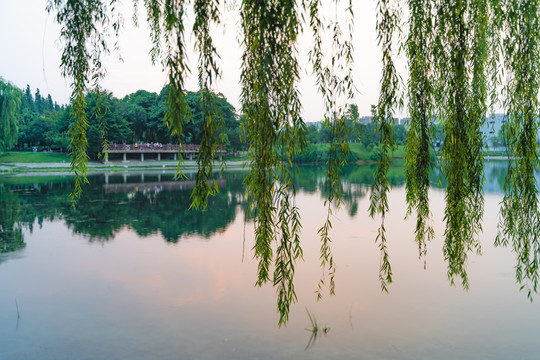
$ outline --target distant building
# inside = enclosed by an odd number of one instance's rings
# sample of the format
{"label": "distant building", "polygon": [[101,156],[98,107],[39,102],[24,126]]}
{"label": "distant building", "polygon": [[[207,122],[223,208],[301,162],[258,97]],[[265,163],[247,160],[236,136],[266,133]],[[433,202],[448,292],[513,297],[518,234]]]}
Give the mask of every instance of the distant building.
{"label": "distant building", "polygon": [[373,121],[373,117],[371,116],[363,116],[358,118],[358,123],[360,124],[367,125]]}

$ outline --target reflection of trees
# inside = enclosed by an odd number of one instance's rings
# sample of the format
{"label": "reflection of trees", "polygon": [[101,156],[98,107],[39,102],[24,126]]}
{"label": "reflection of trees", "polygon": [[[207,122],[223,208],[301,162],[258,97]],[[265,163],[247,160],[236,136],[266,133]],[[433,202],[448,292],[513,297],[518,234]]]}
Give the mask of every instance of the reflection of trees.
{"label": "reflection of trees", "polygon": [[3,188],[0,188],[0,254],[10,252],[24,248],[26,245],[23,237],[21,224],[19,220],[20,212],[20,204],[17,195]]}
{"label": "reflection of trees", "polygon": [[128,226],[141,236],[147,236],[160,232],[168,242],[176,242],[183,236],[195,234],[207,237],[224,228],[234,220],[238,203],[237,196],[230,195],[231,192],[240,191],[227,183],[220,195],[210,199],[208,209],[204,211],[189,210],[191,190],[182,190],[155,192],[110,193],[104,194],[101,187],[101,183],[96,183],[88,189],[80,200],[76,209],[65,209],[67,213],[65,220],[68,225],[74,232],[89,235],[92,240],[106,241],[112,239],[116,233],[124,226]]}
{"label": "reflection of trees", "polygon": [[[375,166],[369,165],[357,166],[353,166],[344,167],[341,176],[341,200],[350,216],[355,216],[358,211],[358,201],[363,198],[368,194],[373,183]],[[303,166],[294,179],[297,188],[308,193],[315,193],[319,192],[322,199],[326,199],[329,191],[325,183],[325,174],[326,168],[318,166]],[[402,167],[391,167],[388,172],[388,178],[391,185],[396,186],[403,186],[405,182],[404,172]]]}
{"label": "reflection of trees", "polygon": [[[74,232],[88,236],[91,241],[107,241],[114,238],[115,234],[126,226],[143,236],[159,233],[169,242],[176,242],[184,236],[197,235],[208,238],[213,234],[224,230],[235,218],[238,211],[249,213],[243,185],[244,173],[225,173],[223,184],[218,195],[210,199],[207,211],[189,210],[191,189],[168,191],[149,190],[152,186],[133,186],[128,189],[140,188],[138,191],[129,190],[123,193],[105,192],[103,186],[105,180],[103,176],[90,178],[90,185],[86,187],[76,209],[72,208],[68,195],[72,189],[69,179],[60,178],[39,184],[30,179],[27,184],[7,185],[0,188],[0,254],[25,247],[22,230],[27,227],[31,232],[34,224],[41,225],[44,221],[63,220]],[[373,181],[373,166],[351,166],[343,169],[342,178],[343,205],[351,217],[359,212],[359,201],[368,195]],[[538,281],[539,247],[535,237],[528,238],[527,232],[519,235],[521,241],[517,246],[510,241],[500,243],[514,246],[520,273],[516,274],[521,282]],[[325,198],[329,195],[325,185],[325,167],[303,166],[294,178],[297,190]],[[506,162],[489,163],[485,167],[487,184],[486,191],[501,192],[507,169]],[[150,183],[158,182],[157,175],[146,174],[130,175],[110,175],[107,181],[112,184],[128,182],[135,185],[145,180]],[[392,186],[403,186],[405,181],[403,169],[395,166],[387,173]],[[440,178],[435,168],[431,177],[432,186],[444,187],[446,181]],[[160,175],[159,181],[172,181],[172,176]],[[500,231],[505,232],[503,222]]]}
{"label": "reflection of trees", "polygon": [[[224,186],[218,196],[211,198],[207,211],[189,210],[191,190],[117,193],[103,193],[103,177],[91,177],[89,183],[75,209],[71,206],[68,195],[71,191],[71,185],[68,181],[31,185],[18,185],[10,188],[14,191],[2,190],[8,196],[17,204],[6,204],[1,207],[3,211],[17,212],[20,222],[31,230],[36,219],[39,225],[45,220],[51,220],[61,217],[72,231],[88,236],[91,241],[110,241],[121,228],[128,226],[143,237],[160,232],[168,242],[177,242],[182,236],[195,234],[207,237],[224,228],[234,220],[238,206],[244,202],[244,191],[242,185],[243,174],[229,173],[225,178]],[[122,176],[111,176],[110,181],[122,182]],[[173,180],[171,175],[164,180]],[[148,175],[148,180],[155,180]],[[16,206],[20,202],[22,206]]]}

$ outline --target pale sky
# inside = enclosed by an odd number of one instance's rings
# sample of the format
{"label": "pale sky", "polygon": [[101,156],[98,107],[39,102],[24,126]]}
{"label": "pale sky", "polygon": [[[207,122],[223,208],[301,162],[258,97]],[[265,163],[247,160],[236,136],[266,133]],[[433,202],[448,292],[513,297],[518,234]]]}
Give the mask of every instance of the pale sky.
{"label": "pale sky", "polygon": [[[45,9],[47,0],[0,0],[0,46],[3,50],[0,59],[0,76],[23,89],[29,84],[34,94],[37,87],[43,96],[50,93],[54,101],[68,104],[71,91],[70,87],[71,81],[61,76],[60,65],[61,50],[59,40],[60,27],[55,23],[53,14],[47,14]],[[123,62],[118,62],[119,54],[114,53],[103,62],[108,74],[102,83],[104,88],[113,92],[114,96],[121,97],[141,89],[153,92],[159,92],[166,82],[167,76],[161,69],[161,65],[152,66],[148,53],[151,45],[143,11],[143,4],[139,1],[139,28],[135,28],[131,20],[132,10],[131,0],[124,0],[121,5],[124,10],[124,27],[119,39],[120,51]],[[375,30],[376,16],[375,10],[376,0],[353,1],[355,17],[354,51],[355,65],[355,85],[358,91],[354,101],[358,104],[361,115],[369,115],[371,105],[377,102],[381,69],[380,51],[376,44],[376,34]],[[222,93],[238,110],[240,106],[240,71],[242,51],[238,42],[240,31],[238,9],[222,12],[222,24],[214,32],[214,39],[220,58],[218,65],[222,71],[222,77],[216,84],[214,91]],[[317,92],[314,78],[311,74],[311,66],[308,61],[307,54],[311,46],[310,33],[308,29],[299,42],[301,77],[299,88],[302,98],[304,119],[308,122],[321,120],[324,112],[322,98]],[[188,60],[192,72],[185,82],[187,90],[197,91],[196,53],[192,50]],[[191,35],[187,35],[188,49],[193,50],[194,39]],[[191,16],[187,27],[191,26],[193,20]],[[404,66],[400,66],[403,78]],[[331,11],[324,15],[331,16]]]}

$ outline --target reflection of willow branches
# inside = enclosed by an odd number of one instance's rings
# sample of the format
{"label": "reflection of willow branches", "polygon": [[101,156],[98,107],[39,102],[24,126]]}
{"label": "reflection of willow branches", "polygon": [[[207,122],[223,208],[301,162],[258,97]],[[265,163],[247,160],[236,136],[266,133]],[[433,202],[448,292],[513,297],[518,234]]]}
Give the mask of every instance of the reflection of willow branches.
{"label": "reflection of willow branches", "polygon": [[24,248],[26,245],[24,242],[21,225],[19,220],[20,210],[20,204],[17,195],[3,188],[0,188],[0,254],[11,252]]}
{"label": "reflection of willow branches", "polygon": [[310,313],[308,309],[306,307],[306,311],[309,318],[311,324],[311,328],[306,328],[306,332],[307,331],[311,333],[311,335],[305,348],[306,352],[309,348],[312,348],[315,344],[318,336],[322,334],[327,335],[330,330],[330,328],[326,325],[322,326],[318,323],[316,318],[314,314]]}

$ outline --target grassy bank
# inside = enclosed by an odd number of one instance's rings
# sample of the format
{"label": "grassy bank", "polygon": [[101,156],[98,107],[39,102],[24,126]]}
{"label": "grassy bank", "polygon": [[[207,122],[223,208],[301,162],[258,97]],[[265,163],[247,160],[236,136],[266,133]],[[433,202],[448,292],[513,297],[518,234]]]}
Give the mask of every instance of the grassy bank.
{"label": "grassy bank", "polygon": [[[17,168],[23,171],[27,167],[44,170],[55,169],[62,167],[68,168],[71,160],[66,154],[62,153],[26,152],[11,152],[0,154],[0,165],[6,170]],[[168,160],[159,161],[153,160],[149,160],[144,162],[130,161],[126,163],[120,162],[112,162],[105,164],[95,161],[90,161],[88,167],[91,168],[105,168],[110,171],[121,170],[128,168],[148,168],[177,167],[176,161]],[[375,164],[379,157],[379,148],[376,146],[365,146],[360,143],[350,143],[351,155],[349,161],[350,164]],[[304,153],[296,156],[296,163],[313,164],[325,164],[328,157],[329,144],[310,144]],[[403,165],[405,154],[405,146],[398,146],[394,151],[394,165]],[[226,156],[225,161],[234,163],[250,161],[247,152],[237,154],[241,156]],[[502,151],[485,151],[483,156],[496,157],[506,157],[506,152]],[[196,166],[196,161],[184,161],[184,167],[191,167]]]}
{"label": "grassy bank", "polygon": [[8,152],[0,155],[0,163],[6,163],[4,164],[15,163],[60,163],[65,162],[70,163],[70,157],[63,153],[55,153],[33,152]]}

